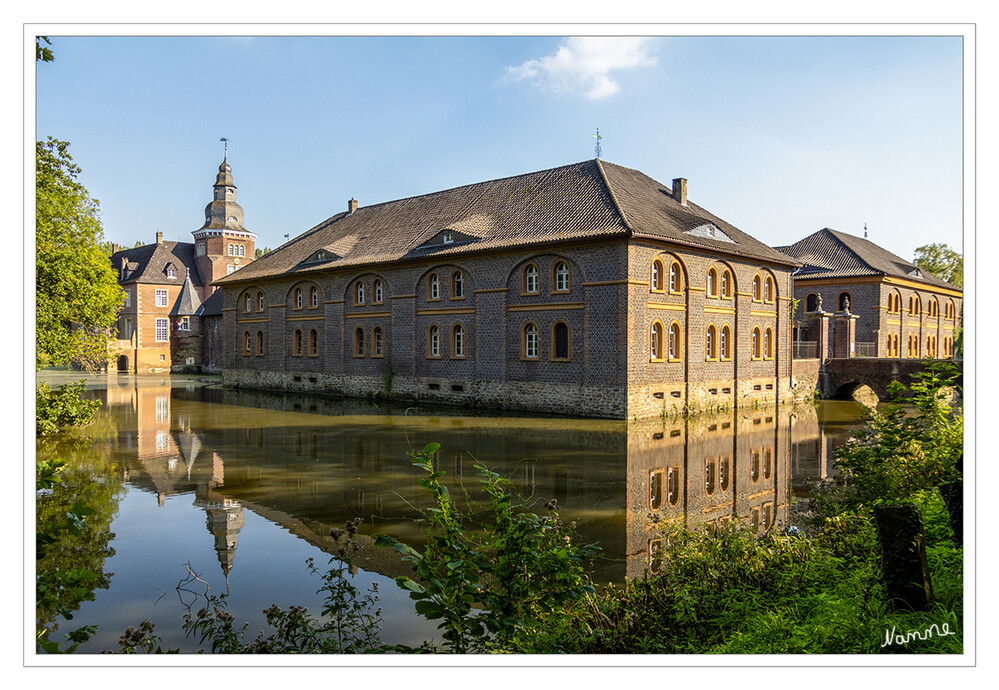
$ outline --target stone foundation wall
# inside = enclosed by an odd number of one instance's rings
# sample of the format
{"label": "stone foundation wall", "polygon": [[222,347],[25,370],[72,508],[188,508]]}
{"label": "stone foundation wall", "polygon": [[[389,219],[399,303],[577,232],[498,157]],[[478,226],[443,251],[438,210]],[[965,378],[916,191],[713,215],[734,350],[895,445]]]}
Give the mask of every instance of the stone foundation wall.
{"label": "stone foundation wall", "polygon": [[706,382],[688,388],[685,384],[665,384],[634,387],[629,391],[619,387],[558,384],[543,382],[502,382],[456,379],[396,376],[391,377],[348,374],[238,370],[223,371],[223,385],[249,389],[287,391],[344,397],[393,400],[403,402],[422,402],[472,408],[525,411],[580,417],[619,419],[641,419],[681,416],[685,409],[691,414],[709,413],[752,405],[772,405],[791,401],[794,394],[790,380],[761,379],[735,383],[728,381]]}
{"label": "stone foundation wall", "polygon": [[423,402],[472,408],[479,407],[494,409],[528,411],[563,415],[617,419],[626,418],[625,393],[624,388],[531,382],[504,382],[453,380],[443,378],[370,376],[349,374],[323,374],[319,373],[236,370],[223,370],[223,385],[244,388],[289,391],[360,398],[376,398],[407,402]]}

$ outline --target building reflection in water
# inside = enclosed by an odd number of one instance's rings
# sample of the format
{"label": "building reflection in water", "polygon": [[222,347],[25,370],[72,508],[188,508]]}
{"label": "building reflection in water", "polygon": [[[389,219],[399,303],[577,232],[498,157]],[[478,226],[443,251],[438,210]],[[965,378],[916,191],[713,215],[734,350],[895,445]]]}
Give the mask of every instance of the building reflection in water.
{"label": "building reflection in water", "polygon": [[833,445],[845,439],[851,415],[847,414],[829,437],[817,407],[777,408],[643,422],[404,414],[355,402],[315,400],[278,395],[173,385],[168,379],[129,386],[108,386],[108,410],[119,417],[119,453],[129,483],[164,499],[193,493],[195,506],[206,511],[206,525],[226,578],[233,569],[239,534],[249,509],[324,550],[331,550],[328,531],[357,516],[364,518],[361,567],[392,576],[409,573],[391,550],[374,548],[370,535],[379,531],[411,543],[420,542],[419,509],[427,506],[427,493],[416,484],[423,472],[412,466],[409,452],[433,441],[442,445],[434,461],[458,498],[477,493],[476,464],[482,464],[506,477],[531,508],[539,512],[550,498],[556,498],[564,521],[575,521],[581,540],[599,542],[606,557],[596,568],[597,581],[620,581],[659,568],[661,540],[671,526],[698,531],[733,521],[761,534],[769,529],[783,529],[789,524],[792,492],[804,490],[804,480],[829,475]]}

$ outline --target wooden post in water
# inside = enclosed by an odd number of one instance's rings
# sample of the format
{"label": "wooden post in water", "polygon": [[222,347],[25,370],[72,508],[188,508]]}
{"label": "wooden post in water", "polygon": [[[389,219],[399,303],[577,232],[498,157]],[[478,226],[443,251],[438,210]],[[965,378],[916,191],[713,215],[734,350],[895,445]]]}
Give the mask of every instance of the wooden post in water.
{"label": "wooden post in water", "polygon": [[950,524],[954,534],[955,541],[959,546],[963,546],[963,480],[958,480],[944,484],[939,487],[948,511]]}
{"label": "wooden post in water", "polygon": [[887,597],[895,608],[907,608],[913,610],[927,610],[934,599],[926,555],[922,521],[915,506],[903,505],[874,506],[874,511],[881,550],[883,575]]}

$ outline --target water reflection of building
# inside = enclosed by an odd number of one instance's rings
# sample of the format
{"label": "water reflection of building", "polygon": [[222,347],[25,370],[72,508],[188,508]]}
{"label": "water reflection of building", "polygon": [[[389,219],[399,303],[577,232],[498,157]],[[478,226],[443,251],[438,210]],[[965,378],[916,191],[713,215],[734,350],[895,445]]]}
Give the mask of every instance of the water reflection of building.
{"label": "water reflection of building", "polygon": [[[364,518],[361,566],[390,576],[409,573],[390,550],[374,548],[369,535],[379,531],[411,543],[420,542],[419,510],[428,506],[429,494],[416,484],[425,474],[411,465],[410,451],[432,442],[442,444],[433,462],[459,501],[478,497],[477,463],[506,476],[532,509],[543,513],[546,500],[556,498],[563,519],[576,522],[582,539],[599,542],[607,559],[598,565],[597,580],[607,581],[639,576],[649,566],[657,544],[671,525],[699,531],[732,521],[761,533],[788,524],[792,491],[800,489],[800,477],[817,478],[831,472],[832,442],[824,439],[824,429],[839,420],[820,417],[812,407],[747,410],[719,415],[625,423],[620,421],[522,418],[410,416],[364,406],[336,409],[336,402],[296,397],[261,398],[259,393],[174,388],[168,397],[169,443],[164,452],[147,452],[145,443],[132,446],[132,480],[163,497],[193,492],[197,507],[204,509],[223,573],[231,571],[239,534],[248,509],[323,550],[333,550],[328,531],[356,517]],[[155,431],[163,428],[156,415],[157,394],[122,396],[134,421],[141,416]]]}
{"label": "water reflection of building", "polygon": [[639,577],[650,566],[658,567],[661,548],[671,529],[676,527],[696,531],[734,521],[758,533],[787,524],[790,505],[790,441],[787,409],[770,409],[652,423],[633,423],[628,429],[627,577]]}
{"label": "water reflection of building", "polygon": [[192,429],[192,408],[202,406],[182,399],[175,401],[173,381],[168,377],[143,379],[140,383],[136,377],[109,377],[106,403],[118,418],[118,446],[126,478],[130,483],[155,494],[157,502],[161,507],[169,497],[194,493],[194,504],[206,511],[206,527],[213,536],[215,549],[223,574],[227,577],[232,570],[238,534],[245,523],[245,510],[238,502],[221,493],[224,483],[224,462],[217,450],[205,446],[202,431]]}

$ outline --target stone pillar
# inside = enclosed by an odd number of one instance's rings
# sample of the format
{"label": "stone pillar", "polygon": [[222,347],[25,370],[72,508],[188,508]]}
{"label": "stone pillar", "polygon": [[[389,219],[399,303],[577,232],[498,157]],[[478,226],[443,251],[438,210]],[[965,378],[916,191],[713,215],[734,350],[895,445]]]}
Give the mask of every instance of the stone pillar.
{"label": "stone pillar", "polygon": [[835,315],[835,328],[833,340],[833,357],[838,358],[848,358],[855,356],[855,344],[856,322],[859,316],[851,314],[847,309]]}
{"label": "stone pillar", "polygon": [[817,381],[817,387],[823,396],[829,395],[827,388],[828,378],[825,368],[825,361],[830,355],[830,321],[831,313],[822,311],[821,302],[815,312],[806,312],[804,316],[807,320],[809,339],[815,341],[817,346],[816,357],[820,360]]}

